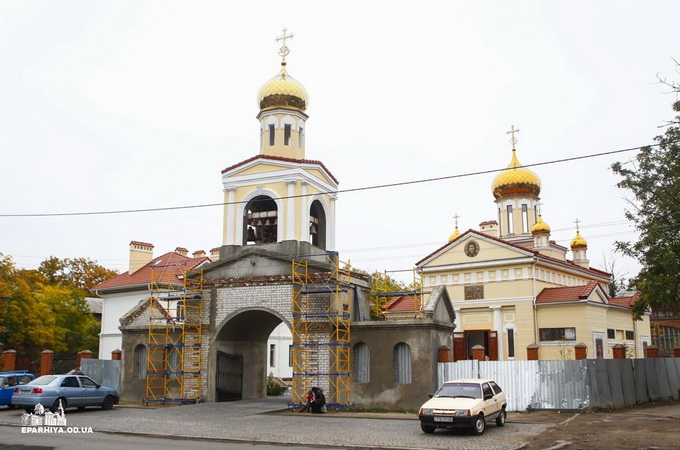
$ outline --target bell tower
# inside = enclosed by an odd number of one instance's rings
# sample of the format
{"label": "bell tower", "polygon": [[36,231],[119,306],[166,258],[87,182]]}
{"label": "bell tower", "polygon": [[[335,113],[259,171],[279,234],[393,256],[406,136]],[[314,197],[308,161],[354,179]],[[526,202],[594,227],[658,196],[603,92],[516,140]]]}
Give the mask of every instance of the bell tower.
{"label": "bell tower", "polygon": [[306,146],[305,135],[307,119],[308,94],[303,85],[288,74],[286,58],[290,52],[285,42],[294,36],[284,28],[282,34],[275,39],[283,44],[278,51],[281,58],[281,67],[278,75],[266,82],[258,92],[258,119],[260,126],[260,152],[255,156],[222,170],[224,199],[223,246],[238,246],[272,244],[287,241],[305,241],[322,250],[335,250],[335,204],[338,181],[320,161],[305,159]]}

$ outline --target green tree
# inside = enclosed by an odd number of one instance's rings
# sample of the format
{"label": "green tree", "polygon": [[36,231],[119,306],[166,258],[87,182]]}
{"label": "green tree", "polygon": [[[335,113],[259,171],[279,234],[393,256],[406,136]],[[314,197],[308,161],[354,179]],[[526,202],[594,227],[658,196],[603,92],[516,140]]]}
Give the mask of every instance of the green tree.
{"label": "green tree", "polygon": [[[626,218],[635,224],[638,234],[638,242],[616,242],[617,250],[628,256],[638,260],[642,267],[640,271],[630,282],[631,286],[640,292],[640,299],[633,308],[637,318],[651,307],[668,307],[680,310],[680,115],[676,115],[674,119],[668,123],[665,133],[655,138],[657,145],[643,147],[632,163],[613,163],[612,170],[623,177],[618,186],[630,191],[634,197],[628,200],[631,208],[625,212]],[[680,95],[680,84],[663,82],[671,88],[676,95]],[[676,100],[673,105],[674,113],[680,113],[680,101]]]}
{"label": "green tree", "polygon": [[99,283],[118,275],[117,271],[108,269],[87,258],[70,258],[60,259],[52,256],[40,264],[38,271],[45,276],[50,284],[68,286],[85,292],[92,287]]}

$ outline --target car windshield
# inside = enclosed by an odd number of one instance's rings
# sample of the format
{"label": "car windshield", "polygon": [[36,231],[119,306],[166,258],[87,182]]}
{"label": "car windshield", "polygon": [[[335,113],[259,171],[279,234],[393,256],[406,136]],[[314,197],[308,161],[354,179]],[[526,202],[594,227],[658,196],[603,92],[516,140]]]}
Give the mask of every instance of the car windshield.
{"label": "car windshield", "polygon": [[437,392],[434,397],[459,397],[478,398],[482,398],[480,385],[475,383],[445,383]]}
{"label": "car windshield", "polygon": [[29,382],[28,384],[33,385],[46,385],[50,383],[57,378],[57,376],[49,375],[45,375],[37,378]]}

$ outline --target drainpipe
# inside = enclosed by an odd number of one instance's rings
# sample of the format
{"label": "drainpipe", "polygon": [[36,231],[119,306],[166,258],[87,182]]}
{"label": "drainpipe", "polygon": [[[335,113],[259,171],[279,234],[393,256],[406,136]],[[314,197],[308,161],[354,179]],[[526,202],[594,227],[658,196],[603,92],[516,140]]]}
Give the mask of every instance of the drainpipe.
{"label": "drainpipe", "polygon": [[538,335],[537,310],[536,301],[536,289],[535,285],[536,279],[536,272],[535,268],[538,260],[534,257],[534,262],[532,265],[532,301],[534,320],[534,342],[537,346],[539,342]]}

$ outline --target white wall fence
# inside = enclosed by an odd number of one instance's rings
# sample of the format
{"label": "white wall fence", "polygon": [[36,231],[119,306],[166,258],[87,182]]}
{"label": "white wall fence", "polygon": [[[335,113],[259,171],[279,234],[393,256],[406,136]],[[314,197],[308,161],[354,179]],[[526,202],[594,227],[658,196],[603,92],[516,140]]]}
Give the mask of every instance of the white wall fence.
{"label": "white wall fence", "polygon": [[591,408],[619,408],[652,401],[663,401],[680,398],[680,358],[656,358],[652,359],[622,359],[534,361],[481,361],[469,360],[450,363],[438,363],[438,380],[440,385],[447,380],[466,378],[492,378],[506,391],[509,411],[525,411],[535,409],[579,410]]}

